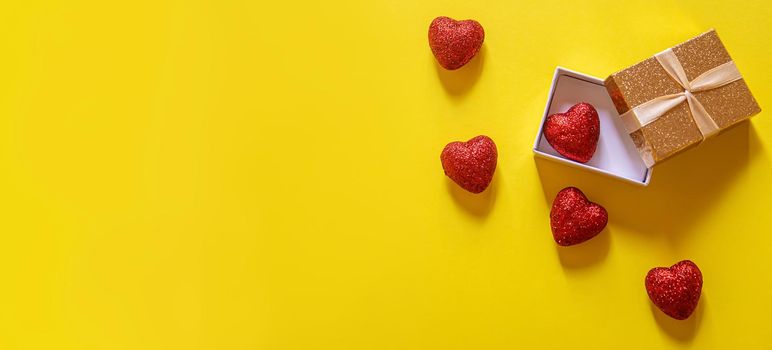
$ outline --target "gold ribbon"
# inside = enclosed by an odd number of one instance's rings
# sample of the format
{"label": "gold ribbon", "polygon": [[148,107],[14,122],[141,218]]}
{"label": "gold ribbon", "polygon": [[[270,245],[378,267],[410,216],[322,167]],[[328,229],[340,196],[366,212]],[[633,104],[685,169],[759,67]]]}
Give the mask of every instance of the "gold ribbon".
{"label": "gold ribbon", "polygon": [[670,110],[686,100],[692,116],[704,139],[720,131],[718,126],[693,93],[718,88],[738,80],[742,78],[733,61],[728,62],[711,69],[700,75],[690,82],[688,80],[682,65],[671,48],[655,55],[656,59],[664,69],[684,90],[683,92],[658,97],[637,106],[621,115],[623,124],[628,133],[632,133],[653,122]]}

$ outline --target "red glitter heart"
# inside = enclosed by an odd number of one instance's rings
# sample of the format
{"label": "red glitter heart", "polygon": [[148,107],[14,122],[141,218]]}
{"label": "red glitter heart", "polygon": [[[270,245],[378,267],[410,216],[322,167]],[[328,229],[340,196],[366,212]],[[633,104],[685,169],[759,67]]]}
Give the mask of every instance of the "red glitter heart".
{"label": "red glitter heart", "polygon": [[673,265],[669,268],[661,267],[657,267],[650,270],[647,275],[645,280],[645,284],[648,295],[652,302],[667,315],[679,320],[684,320],[688,318],[696,308],[700,297],[703,281],[701,272],[697,266],[692,261],[684,260]]}
{"label": "red glitter heart", "polygon": [[566,113],[558,113],[550,115],[546,120],[543,128],[545,137],[551,146],[558,152],[565,157],[578,162],[585,163],[589,161],[595,152],[599,138],[600,127],[598,114],[595,108],[591,104],[582,102],[572,106]]}
{"label": "red glitter heart", "polygon": [[447,176],[467,191],[474,193],[479,193],[485,190],[490,183],[493,177],[497,162],[497,149],[495,143],[487,136],[481,135],[473,138],[466,142],[452,142],[446,145],[441,154],[441,162],[446,176]]}
{"label": "red glitter heart", "polygon": [[560,191],[553,202],[550,214],[550,222],[554,240],[561,246],[568,246],[578,244],[588,240],[600,233],[605,227],[608,221],[608,215],[605,209],[601,206],[595,203],[590,202],[584,194],[577,188],[571,186]]}
{"label": "red glitter heart", "polygon": [[484,31],[482,26],[475,20],[465,20],[459,21],[446,17],[436,17],[430,25],[428,35],[429,42],[432,52],[441,66],[449,70],[454,70],[463,66],[473,58],[479,52],[484,40]]}

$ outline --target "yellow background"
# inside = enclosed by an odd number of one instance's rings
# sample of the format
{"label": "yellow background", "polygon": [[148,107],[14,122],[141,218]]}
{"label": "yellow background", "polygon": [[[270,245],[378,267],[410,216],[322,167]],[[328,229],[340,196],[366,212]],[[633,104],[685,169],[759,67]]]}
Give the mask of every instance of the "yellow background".
{"label": "yellow background", "polygon": [[[772,311],[772,214],[771,118],[768,112],[658,167],[650,187],[642,188],[533,157],[531,149],[556,64],[602,77],[715,26],[763,108],[772,108],[770,21],[772,10],[767,1],[612,1],[585,3],[574,1],[149,1],[7,1],[0,5],[0,233],[0,349],[306,349],[771,348],[768,320]],[[688,258],[698,263],[706,279],[698,311],[685,322],[673,321],[651,306],[642,283],[648,269]],[[558,189],[574,184],[609,210],[610,224],[600,236],[581,246],[557,249],[549,231],[548,208]],[[492,186],[483,195],[468,195],[444,177],[438,157],[444,144],[488,134],[499,147],[499,165]],[[428,24],[436,15],[477,19],[487,31],[483,51],[467,67],[450,73],[437,67],[426,42]]]}

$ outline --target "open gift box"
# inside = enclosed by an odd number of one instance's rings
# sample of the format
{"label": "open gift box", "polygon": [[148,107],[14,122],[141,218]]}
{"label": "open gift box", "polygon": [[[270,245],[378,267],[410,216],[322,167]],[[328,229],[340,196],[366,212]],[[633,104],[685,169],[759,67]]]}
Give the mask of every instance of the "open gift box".
{"label": "open gift box", "polygon": [[[645,186],[649,184],[651,178],[652,170],[646,167],[630,137],[624,130],[615,107],[607,92],[602,79],[569,70],[558,66],[554,74],[548,100],[537,136],[534,145],[533,151],[538,156],[554,160],[575,167],[597,172],[632,183]],[[542,130],[545,119],[551,114],[564,112],[573,105],[580,102],[586,102],[592,104],[598,112],[601,132],[595,153],[590,161],[586,163],[579,163],[561,156],[547,141]]]}
{"label": "open gift box", "polygon": [[[601,173],[636,184],[645,186],[649,184],[653,166],[759,113],[760,109],[741,75],[715,31],[711,30],[613,74],[604,80],[559,67],[555,71],[545,112],[533,148],[536,155],[577,167]],[[589,162],[583,164],[565,158],[552,148],[542,133],[544,121],[551,114],[564,112],[578,102],[589,102],[597,110],[600,121],[600,135],[595,154]]]}

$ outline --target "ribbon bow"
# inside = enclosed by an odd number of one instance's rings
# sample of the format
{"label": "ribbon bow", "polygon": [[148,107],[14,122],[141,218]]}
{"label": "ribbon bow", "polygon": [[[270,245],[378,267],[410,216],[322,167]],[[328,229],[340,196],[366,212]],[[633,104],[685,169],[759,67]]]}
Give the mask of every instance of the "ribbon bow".
{"label": "ribbon bow", "polygon": [[671,48],[655,55],[657,60],[664,69],[684,90],[683,92],[658,97],[637,106],[621,115],[623,125],[629,134],[653,122],[670,110],[686,100],[692,116],[704,139],[719,131],[719,127],[693,94],[695,92],[710,90],[729,84],[742,78],[733,61],[727,62],[703,73],[690,82],[688,80],[682,65]]}

